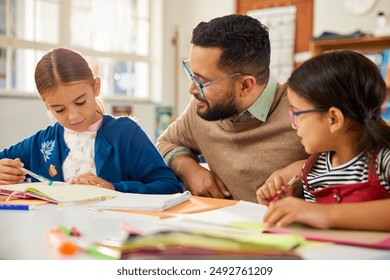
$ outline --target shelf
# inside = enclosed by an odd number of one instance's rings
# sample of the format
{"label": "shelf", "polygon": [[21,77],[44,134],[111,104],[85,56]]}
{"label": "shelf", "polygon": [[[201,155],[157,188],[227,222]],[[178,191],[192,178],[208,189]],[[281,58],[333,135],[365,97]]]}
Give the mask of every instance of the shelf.
{"label": "shelf", "polygon": [[[336,39],[322,40],[310,41],[309,46],[312,56],[318,55],[326,51],[335,50],[345,49],[354,50],[368,54],[371,53],[382,53],[386,49],[390,48],[390,36],[377,37],[369,36],[364,36],[366,37]],[[390,84],[387,82],[387,94],[389,100],[390,98]]]}
{"label": "shelf", "polygon": [[365,37],[341,39],[322,40],[312,41],[309,43],[309,47],[312,54],[314,56],[326,51],[332,50],[343,49],[357,50],[362,52],[371,53],[376,53],[381,52],[385,49],[390,47],[390,36],[380,37],[375,37],[367,36]]}

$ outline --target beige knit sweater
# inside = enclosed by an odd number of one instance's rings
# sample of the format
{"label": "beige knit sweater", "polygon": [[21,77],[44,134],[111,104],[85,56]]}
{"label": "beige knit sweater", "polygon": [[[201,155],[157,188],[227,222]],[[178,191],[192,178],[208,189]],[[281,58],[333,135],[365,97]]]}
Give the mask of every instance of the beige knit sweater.
{"label": "beige knit sweater", "polygon": [[163,157],[170,151],[179,146],[186,146],[197,154],[202,154],[205,158],[211,171],[215,173],[225,184],[234,199],[256,202],[256,191],[264,182],[272,172],[293,162],[308,157],[296,133],[292,128],[288,113],[289,105],[286,93],[286,85],[278,86],[275,98],[265,122],[252,118],[242,122],[234,123],[227,119],[220,121],[205,121],[196,114],[196,103],[192,99],[184,112],[159,138],[156,145]]}

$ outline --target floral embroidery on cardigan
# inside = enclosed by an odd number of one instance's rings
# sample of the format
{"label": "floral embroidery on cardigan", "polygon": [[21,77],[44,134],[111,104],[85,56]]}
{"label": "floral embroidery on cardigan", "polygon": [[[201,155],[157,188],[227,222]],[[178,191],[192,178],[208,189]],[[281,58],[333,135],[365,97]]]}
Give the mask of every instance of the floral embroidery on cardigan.
{"label": "floral embroidery on cardigan", "polygon": [[49,140],[51,141],[44,142],[42,143],[41,150],[40,150],[43,155],[45,162],[50,159],[50,155],[51,155],[55,145],[55,140]]}

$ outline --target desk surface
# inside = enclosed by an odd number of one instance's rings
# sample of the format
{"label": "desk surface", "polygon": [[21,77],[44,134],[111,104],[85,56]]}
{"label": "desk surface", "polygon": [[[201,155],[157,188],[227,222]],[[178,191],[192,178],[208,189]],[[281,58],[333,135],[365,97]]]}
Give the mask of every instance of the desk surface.
{"label": "desk surface", "polygon": [[[111,238],[118,238],[124,235],[119,225],[124,222],[141,229],[146,232],[150,232],[167,228],[165,226],[158,223],[158,218],[146,216],[108,212],[98,212],[86,210],[85,206],[76,206],[60,208],[52,204],[49,205],[42,205],[31,211],[13,211],[5,210],[0,211],[0,259],[19,260],[80,259],[92,259],[89,255],[82,253],[78,253],[72,256],[62,256],[54,249],[50,247],[45,237],[45,232],[50,229],[60,226],[71,227],[75,227],[81,232],[84,241],[93,241]],[[379,250],[349,246],[333,245],[325,246],[304,248],[299,252],[303,259],[326,260],[334,260],[345,259],[349,260],[390,259],[390,250]]]}

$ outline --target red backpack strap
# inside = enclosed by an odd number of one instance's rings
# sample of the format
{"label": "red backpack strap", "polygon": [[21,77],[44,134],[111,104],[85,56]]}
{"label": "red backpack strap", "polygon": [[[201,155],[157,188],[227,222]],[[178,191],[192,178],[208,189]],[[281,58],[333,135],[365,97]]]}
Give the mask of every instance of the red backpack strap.
{"label": "red backpack strap", "polygon": [[320,155],[320,153],[317,153],[313,154],[309,157],[304,166],[301,173],[301,177],[304,182],[306,186],[307,187],[308,187],[308,183],[307,178],[308,173],[310,172],[313,166],[316,162]]}
{"label": "red backpack strap", "polygon": [[369,164],[369,176],[376,179],[376,180],[380,180],[378,179],[377,170],[377,164],[376,162],[378,150],[374,150],[371,154]]}

